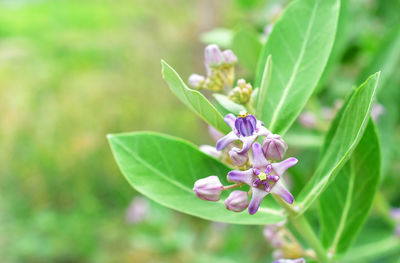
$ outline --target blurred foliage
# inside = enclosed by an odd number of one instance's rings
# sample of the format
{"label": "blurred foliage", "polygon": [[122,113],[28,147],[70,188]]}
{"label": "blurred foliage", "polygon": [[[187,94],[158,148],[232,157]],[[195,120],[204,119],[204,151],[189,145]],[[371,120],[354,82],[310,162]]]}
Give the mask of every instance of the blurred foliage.
{"label": "blurred foliage", "polygon": [[[262,34],[265,25],[274,21],[278,4],[286,1],[264,1],[138,0],[85,0],[0,0],[0,148],[0,253],[2,262],[268,262],[269,245],[263,240],[261,228],[225,225],[207,222],[174,212],[151,203],[149,220],[129,225],[125,220],[125,211],[135,193],[122,177],[114,162],[105,137],[107,133],[140,130],[160,131],[188,139],[196,143],[212,143],[207,133],[207,126],[174,97],[160,77],[160,59],[164,58],[186,78],[192,72],[202,72],[202,45],[199,41],[200,34],[217,27],[231,29],[239,25],[250,26]],[[352,0],[348,7],[349,22],[346,26],[345,36],[335,54],[336,58],[315,98],[308,105],[309,109],[319,109],[319,103],[332,106],[335,100],[344,96],[362,73],[370,74],[366,68],[390,39],[389,32],[395,31],[399,23],[400,1]],[[384,182],[385,192],[392,205],[400,206],[398,171],[400,153],[391,140],[390,162]],[[302,152],[303,160],[293,173],[294,194],[300,190],[315,165],[316,147]],[[398,89],[400,80],[395,71],[385,81],[395,92],[380,95],[381,101],[389,97],[391,105],[400,100]],[[393,139],[399,142],[398,108],[388,125],[397,131]],[[293,154],[299,155],[300,149],[292,148]],[[295,124],[294,130],[302,128]]]}

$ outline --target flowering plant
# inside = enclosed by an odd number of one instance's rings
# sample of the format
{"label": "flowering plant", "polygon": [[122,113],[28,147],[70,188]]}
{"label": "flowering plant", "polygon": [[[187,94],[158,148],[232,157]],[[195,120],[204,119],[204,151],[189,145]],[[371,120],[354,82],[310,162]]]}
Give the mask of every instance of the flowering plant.
{"label": "flowering plant", "polygon": [[[162,60],[162,75],[173,93],[191,110],[204,120],[209,126],[210,135],[215,139],[215,145],[203,145],[199,147],[181,139],[165,135],[146,132],[108,135],[115,158],[128,182],[142,194],[165,206],[200,218],[228,223],[243,224],[268,225],[264,233],[276,250],[276,262],[304,262],[304,258],[324,262],[331,262],[344,256],[351,247],[369,213],[380,181],[381,167],[380,143],[374,121],[371,117],[380,73],[373,74],[358,87],[352,90],[338,110],[332,110],[333,117],[320,150],[318,161],[312,175],[304,175],[305,182],[296,187],[290,174],[302,160],[302,156],[283,158],[292,146],[302,145],[302,138],[290,141],[290,129],[298,117],[305,128],[318,128],[325,133],[325,125],[316,126],[317,121],[311,113],[299,115],[317,87],[328,61],[335,39],[340,9],[340,0],[297,0],[288,6],[267,37],[257,63],[253,63],[255,72],[253,81],[237,78],[235,68],[242,58],[230,49],[222,51],[218,45],[210,44],[204,49],[205,75],[193,74],[188,78],[189,88],[172,67]],[[315,233],[316,227],[312,226],[305,214],[312,212],[319,203],[319,221],[321,239]],[[212,91],[215,101],[211,102],[201,91]],[[298,189],[292,195],[291,187]]]}

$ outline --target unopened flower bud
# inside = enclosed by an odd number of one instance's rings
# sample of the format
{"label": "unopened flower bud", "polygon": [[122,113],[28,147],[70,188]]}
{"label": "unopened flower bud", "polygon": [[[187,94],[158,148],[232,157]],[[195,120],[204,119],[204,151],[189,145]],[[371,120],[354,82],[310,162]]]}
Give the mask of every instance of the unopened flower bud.
{"label": "unopened flower bud", "polygon": [[234,147],[229,151],[229,155],[231,159],[233,164],[236,166],[242,166],[247,163],[248,159],[248,155],[247,152],[241,153],[237,153],[241,150],[238,148]]}
{"label": "unopened flower bud", "polygon": [[205,48],[205,63],[206,67],[211,67],[221,65],[219,64],[223,63],[223,59],[224,59],[221,51],[217,45],[213,44],[209,45]]}
{"label": "unopened flower bud", "polygon": [[229,64],[235,64],[237,62],[237,58],[235,54],[234,54],[231,49],[230,51],[229,49],[224,51],[223,50],[222,54],[224,61],[224,63]]}
{"label": "unopened flower bud", "polygon": [[232,191],[228,197],[224,202],[226,206],[227,209],[236,212],[240,212],[244,210],[248,207],[249,202],[249,198],[248,197],[247,192],[236,190],[234,191]]}
{"label": "unopened flower bud", "polygon": [[246,82],[244,79],[240,79],[237,81],[237,85],[234,89],[233,88],[229,94],[229,99],[230,99],[236,103],[242,104],[246,104],[250,100],[251,96],[253,90],[251,84]]}
{"label": "unopened flower bud", "polygon": [[305,112],[301,114],[300,113],[299,121],[302,126],[309,129],[314,128],[315,128],[317,123],[317,119],[314,113],[310,112]]}
{"label": "unopened flower bud", "polygon": [[198,74],[191,74],[188,80],[189,85],[194,88],[196,89],[200,89],[204,86],[205,82],[205,77]]}
{"label": "unopened flower bud", "polygon": [[196,195],[200,198],[204,200],[211,201],[218,201],[220,198],[221,193],[223,190],[223,186],[220,181],[218,177],[214,175],[204,178],[200,179],[195,182],[193,190]]}
{"label": "unopened flower bud", "polygon": [[222,151],[217,151],[215,147],[214,146],[206,145],[201,145],[199,148],[200,150],[208,155],[209,155],[215,158],[220,158],[222,153],[220,152]]}
{"label": "unopened flower bud", "polygon": [[269,134],[263,141],[262,149],[265,156],[268,160],[282,160],[282,159],[287,150],[288,146],[280,136],[276,134]]}

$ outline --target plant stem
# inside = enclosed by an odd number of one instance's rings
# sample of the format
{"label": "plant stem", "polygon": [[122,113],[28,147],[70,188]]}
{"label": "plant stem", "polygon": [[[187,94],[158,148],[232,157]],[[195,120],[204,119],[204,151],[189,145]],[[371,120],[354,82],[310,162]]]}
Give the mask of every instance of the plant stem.
{"label": "plant stem", "polygon": [[326,251],[321,244],[320,240],[317,237],[304,215],[298,215],[297,210],[293,206],[288,204],[279,197],[274,196],[275,199],[287,212],[290,220],[301,235],[307,242],[309,246],[313,249],[316,254],[318,258],[318,262],[327,263],[331,262]]}

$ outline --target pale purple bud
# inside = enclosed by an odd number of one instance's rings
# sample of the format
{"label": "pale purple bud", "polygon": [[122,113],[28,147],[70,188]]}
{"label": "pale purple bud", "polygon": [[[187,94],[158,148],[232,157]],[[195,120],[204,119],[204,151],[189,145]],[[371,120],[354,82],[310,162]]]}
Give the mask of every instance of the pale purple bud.
{"label": "pale purple bud", "polygon": [[231,49],[230,51],[229,49],[224,51],[223,50],[222,54],[224,61],[224,63],[229,64],[235,64],[237,62],[237,58],[235,54],[234,54]]}
{"label": "pale purple bud", "polygon": [[241,166],[247,163],[248,159],[248,155],[247,152],[239,153],[238,153],[241,149],[234,147],[229,151],[229,155],[231,159],[233,164],[236,166]]}
{"label": "pale purple bud", "polygon": [[223,186],[220,181],[218,177],[214,175],[204,178],[200,179],[195,182],[193,190],[196,195],[200,198],[204,200],[211,201],[218,201],[220,198],[221,193],[223,190]]}
{"label": "pale purple bud", "polygon": [[248,197],[247,192],[236,190],[234,191],[232,191],[228,197],[224,202],[226,206],[227,209],[236,212],[240,212],[244,210],[248,207],[249,202],[249,198]]}
{"label": "pale purple bud", "polygon": [[300,258],[296,259],[280,259],[273,262],[274,263],[305,263],[307,262],[303,259],[305,258]]}
{"label": "pale purple bud", "polygon": [[371,113],[372,117],[375,122],[378,122],[379,121],[379,117],[384,114],[386,110],[385,110],[384,106],[378,103],[375,103],[373,107]]}
{"label": "pale purple bud", "polygon": [[282,160],[283,157],[287,150],[288,146],[280,136],[276,134],[269,134],[263,141],[262,149],[265,156],[267,160]]}
{"label": "pale purple bud", "polygon": [[209,45],[205,48],[205,63],[206,67],[215,66],[220,65],[223,61],[224,58],[223,57],[222,53],[217,45],[213,44]]}
{"label": "pale purple bud", "polygon": [[205,77],[201,75],[197,74],[191,74],[188,80],[189,85],[192,87],[197,89],[202,87],[204,85],[205,81]]}
{"label": "pale purple bud", "polygon": [[138,223],[146,219],[149,215],[149,201],[145,198],[141,196],[136,196],[138,197],[133,198],[129,206],[126,211],[125,215],[125,219],[127,223],[131,224],[136,223]]}
{"label": "pale purple bud", "polygon": [[220,158],[222,153],[220,152],[222,151],[217,151],[215,147],[214,146],[206,145],[201,145],[199,148],[200,150],[206,154],[211,156],[215,158]]}
{"label": "pale purple bud", "polygon": [[314,128],[315,128],[317,121],[317,119],[314,113],[310,112],[305,112],[301,114],[299,118],[299,121],[302,126],[309,129]]}

